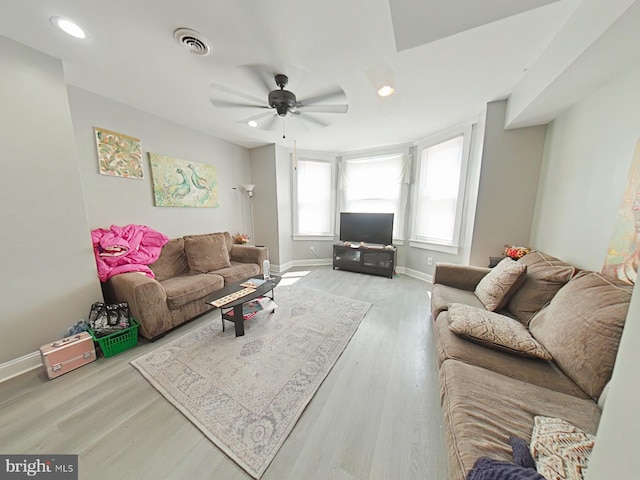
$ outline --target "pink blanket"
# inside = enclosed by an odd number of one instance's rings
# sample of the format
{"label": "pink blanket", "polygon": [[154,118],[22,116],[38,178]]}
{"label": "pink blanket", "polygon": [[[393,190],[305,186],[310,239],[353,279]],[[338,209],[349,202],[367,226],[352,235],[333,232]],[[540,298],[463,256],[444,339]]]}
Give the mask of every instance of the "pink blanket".
{"label": "pink blanket", "polygon": [[99,279],[104,282],[115,275],[130,272],[141,272],[151,278],[156,278],[148,266],[157,260],[164,245],[169,241],[168,237],[146,226],[130,224],[123,227],[113,226],[108,229],[96,229],[91,232],[93,247],[97,265]]}

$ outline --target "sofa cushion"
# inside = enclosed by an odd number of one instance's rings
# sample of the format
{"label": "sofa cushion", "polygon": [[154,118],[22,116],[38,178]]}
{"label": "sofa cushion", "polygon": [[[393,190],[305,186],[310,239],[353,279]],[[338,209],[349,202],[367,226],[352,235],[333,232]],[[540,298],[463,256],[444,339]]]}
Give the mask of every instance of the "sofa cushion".
{"label": "sofa cushion", "polygon": [[520,264],[507,257],[500,262],[485,276],[479,282],[474,292],[484,305],[487,310],[494,311],[499,309],[506,304],[510,297],[517,289],[522,282],[527,269],[526,265]]}
{"label": "sofa cushion", "polygon": [[561,287],[566,284],[575,273],[575,267],[554,257],[538,251],[532,251],[517,261],[518,264],[526,265],[527,269],[522,283],[509,300],[506,306],[508,311],[527,326],[532,317],[550,301]]}
{"label": "sofa cushion", "polygon": [[203,299],[208,295],[224,287],[224,281],[221,276],[213,274],[202,274],[198,275],[183,275],[166,279],[160,283],[166,292],[167,300],[167,306],[172,310],[183,306],[198,299]]}
{"label": "sofa cushion", "polygon": [[516,436],[530,442],[535,416],[540,415],[564,419],[588,433],[595,433],[599,422],[601,411],[593,400],[578,398],[544,388],[455,360],[446,360],[440,370],[440,381],[445,441],[447,450],[450,480],[462,480],[478,458],[484,456],[503,461],[513,461],[512,450],[508,440],[509,436]]}
{"label": "sofa cushion", "polygon": [[453,359],[474,365],[542,387],[581,398],[591,398],[580,389],[555,363],[542,360],[537,358],[514,355],[504,351],[488,348],[455,334],[449,329],[448,321],[449,312],[443,311],[435,322],[434,334],[436,342],[438,367],[447,359]]}
{"label": "sofa cushion", "polygon": [[454,303],[460,303],[480,308],[484,308],[484,305],[472,291],[463,290],[451,286],[440,284],[434,284],[431,293],[431,307],[433,318],[435,321],[440,313],[448,309],[449,304]]}
{"label": "sofa cushion", "polygon": [[531,335],[523,325],[516,320],[493,312],[460,304],[454,303],[449,306],[448,313],[450,330],[473,341],[480,343],[488,347],[506,351],[513,354],[539,358],[550,361],[552,357]]}
{"label": "sofa cushion", "polygon": [[260,269],[257,264],[251,263],[244,263],[233,261],[231,261],[229,267],[223,268],[213,272],[223,277],[226,284],[237,282],[258,275]]}
{"label": "sofa cushion", "polygon": [[587,433],[563,419],[541,416],[535,416],[530,448],[531,453],[536,463],[536,469],[545,478],[550,479],[559,478],[569,480],[582,480],[588,466],[589,461],[595,442],[595,436]]}
{"label": "sofa cushion", "polygon": [[172,277],[185,274],[189,272],[189,267],[184,250],[184,238],[173,239],[163,246],[158,260],[149,266],[153,272],[157,281],[162,281]]}
{"label": "sofa cushion", "polygon": [[213,233],[215,234],[193,235],[184,237],[186,257],[192,274],[198,274],[216,271],[231,266],[230,262],[229,251],[224,233]]}
{"label": "sofa cushion", "polygon": [[595,399],[599,397],[612,372],[632,292],[632,287],[616,279],[604,276],[598,273],[585,271],[578,274],[559,290],[548,306],[532,318],[529,328],[532,334],[551,354],[558,366],[586,392]]}

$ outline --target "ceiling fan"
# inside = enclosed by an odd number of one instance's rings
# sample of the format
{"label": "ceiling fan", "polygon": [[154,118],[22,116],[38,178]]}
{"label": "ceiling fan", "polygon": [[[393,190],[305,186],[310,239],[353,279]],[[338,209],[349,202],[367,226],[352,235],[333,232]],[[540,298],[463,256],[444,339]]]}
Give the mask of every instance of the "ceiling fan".
{"label": "ceiling fan", "polygon": [[325,119],[316,117],[315,114],[343,114],[348,112],[348,104],[330,104],[326,102],[337,99],[345,99],[344,91],[340,87],[299,101],[294,93],[285,89],[289,81],[287,75],[280,73],[273,74],[273,79],[277,88],[272,90],[272,86],[264,69],[258,66],[249,66],[252,72],[264,88],[266,94],[266,102],[256,97],[216,83],[209,84],[214,91],[226,93],[245,100],[245,102],[220,99],[218,94],[209,98],[214,107],[225,108],[265,109],[269,110],[241,120],[240,123],[254,122],[254,127],[259,120],[267,120],[259,126],[264,129],[271,129],[279,117],[290,117],[300,120],[303,128],[310,129],[306,123],[312,123],[323,127],[329,125]]}

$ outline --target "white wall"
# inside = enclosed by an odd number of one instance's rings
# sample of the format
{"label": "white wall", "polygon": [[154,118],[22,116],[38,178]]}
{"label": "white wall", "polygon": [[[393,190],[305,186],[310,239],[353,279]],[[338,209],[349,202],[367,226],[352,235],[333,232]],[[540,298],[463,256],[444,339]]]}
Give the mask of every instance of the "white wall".
{"label": "white wall", "polygon": [[[90,228],[108,228],[112,225],[141,224],[151,227],[172,238],[186,235],[221,231],[238,232],[250,229],[248,198],[245,191],[235,187],[251,182],[249,150],[226,141],[187,128],[78,88],[68,87],[82,180],[85,190],[85,199]],[[218,208],[155,207],[148,152],[151,152],[215,166],[218,179]],[[98,172],[94,125],[141,139],[144,156],[144,179],[140,180],[101,175]]]}
{"label": "white wall", "polygon": [[253,203],[254,212],[255,240],[256,244],[268,246],[270,261],[274,266],[276,270],[280,262],[279,251],[279,239],[278,232],[279,224],[276,188],[273,187],[277,184],[276,173],[276,147],[273,143],[262,147],[252,149],[250,153],[251,173],[252,183],[256,185]]}
{"label": "white wall", "polygon": [[583,268],[599,271],[602,267],[613,229],[616,214],[625,187],[633,153],[640,134],[640,64],[605,85],[551,123],[549,127],[532,232],[532,245]]}
{"label": "white wall", "polygon": [[2,150],[0,185],[0,222],[2,230],[0,249],[3,253],[0,299],[0,364],[34,352],[42,345],[62,337],[70,326],[87,314],[92,302],[102,298],[97,279],[80,177],[65,81],[60,61],[0,36],[0,143]]}
{"label": "white wall", "polygon": [[542,159],[546,126],[527,127],[509,130],[504,129],[507,105],[506,101],[490,102],[487,107],[480,179],[470,257],[470,263],[474,265],[487,266],[490,256],[498,256],[503,252],[504,244],[529,245],[531,223],[533,218],[539,172]]}
{"label": "white wall", "polygon": [[293,213],[292,204],[291,159],[289,150],[281,146],[276,146],[276,186],[278,225],[278,240],[279,254],[278,263],[281,269],[286,268],[292,264],[293,258],[293,236],[292,217]]}
{"label": "white wall", "polygon": [[[635,146],[640,136],[640,64],[605,85],[559,117],[549,126],[532,231],[532,245],[542,250],[585,269],[600,270],[604,260],[619,203],[624,189]],[[609,395],[600,424],[591,466],[586,474],[589,480],[608,478],[636,478],[635,456],[640,435],[640,411],[638,407],[639,383],[637,379],[637,367],[640,362],[640,294],[636,285],[614,370]]]}

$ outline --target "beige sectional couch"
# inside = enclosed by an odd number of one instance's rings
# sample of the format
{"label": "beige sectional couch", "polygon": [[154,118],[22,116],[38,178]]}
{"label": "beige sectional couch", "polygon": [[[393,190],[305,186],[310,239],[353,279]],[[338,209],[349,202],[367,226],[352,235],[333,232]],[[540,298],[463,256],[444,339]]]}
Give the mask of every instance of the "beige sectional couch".
{"label": "beige sectional couch", "polygon": [[127,273],[114,276],[104,284],[105,299],[111,303],[128,302],[132,317],[140,322],[139,332],[144,337],[151,340],[158,338],[173,328],[211,309],[203,300],[207,296],[226,285],[261,273],[263,261],[268,258],[268,248],[234,244],[228,231],[201,235],[191,235],[171,240],[164,246],[158,260],[150,266],[155,275],[153,279],[139,273]]}
{"label": "beige sectional couch", "polygon": [[[601,412],[598,402],[611,375],[633,287],[595,272],[578,271],[573,266],[544,253],[533,251],[516,262],[506,259],[509,269],[519,268],[524,271],[516,282],[503,284],[491,269],[438,263],[434,275],[431,302],[440,379],[442,409],[450,480],[463,480],[478,458],[483,456],[498,460],[514,462],[508,436],[516,436],[530,442],[536,416],[560,418],[591,434],[596,434]],[[487,284],[493,285],[497,298],[504,295],[493,314],[487,310]],[[542,352],[551,356],[551,361],[530,356]],[[502,324],[515,329],[506,333]]]}

